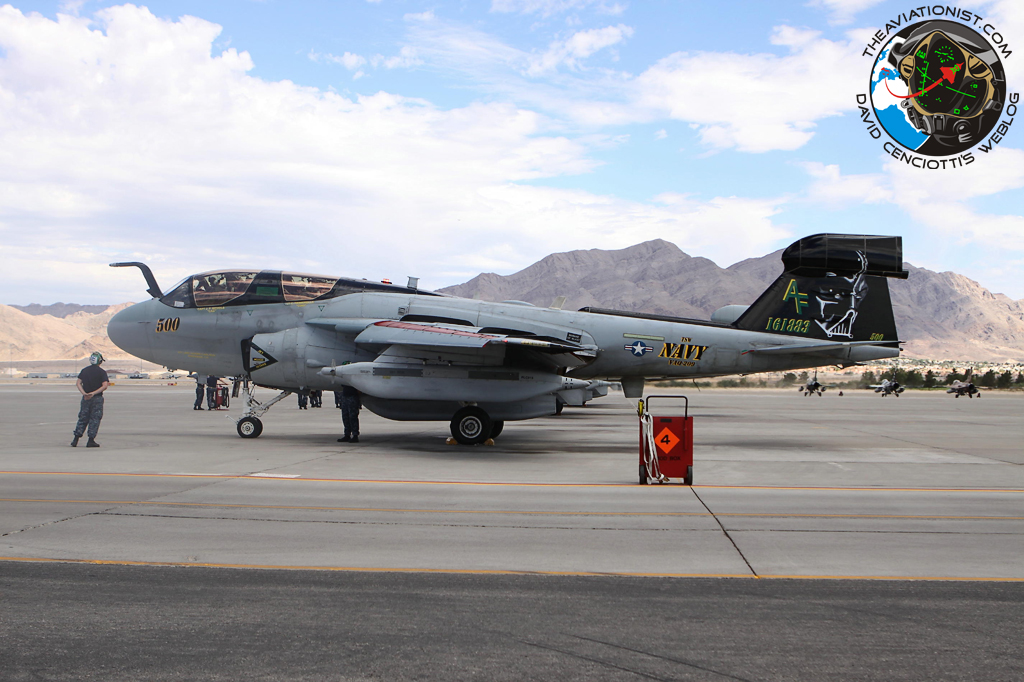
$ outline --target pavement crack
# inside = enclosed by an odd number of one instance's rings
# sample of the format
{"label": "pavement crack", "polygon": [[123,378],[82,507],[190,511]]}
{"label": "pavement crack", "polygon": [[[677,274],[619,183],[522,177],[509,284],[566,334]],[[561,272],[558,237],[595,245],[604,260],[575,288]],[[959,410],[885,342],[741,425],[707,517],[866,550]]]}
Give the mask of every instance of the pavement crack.
{"label": "pavement crack", "polygon": [[613,643],[578,635],[568,635],[575,638],[623,650],[650,657],[675,663],[713,674],[718,675],[741,682],[754,682],[746,678],[738,677],[733,675],[695,664],[691,662],[677,659]]}
{"label": "pavement crack", "polygon": [[551,646],[523,640],[519,640],[520,643],[554,652],[614,669],[661,682],[671,682],[666,678],[658,677],[650,674],[628,668],[606,661]]}
{"label": "pavement crack", "polygon": [[116,507],[112,507],[107,510],[86,512],[81,514],[72,515],[64,518],[52,520],[39,524],[0,534],[0,537],[8,537],[25,532],[35,530],[49,526],[94,515],[102,514]]}
{"label": "pavement crack", "polygon": [[760,577],[740,549],[737,544],[716,514],[712,511],[700,496],[695,488],[691,487],[691,491],[696,498],[714,519],[726,537],[733,546],[754,577]]}
{"label": "pavement crack", "polygon": [[[584,530],[597,531],[626,531],[630,533],[643,532],[680,532],[675,528],[628,528],[591,526],[587,527],[543,525],[524,525],[502,524],[389,522],[379,521],[324,519],[288,519],[261,517],[244,517],[146,513],[117,511],[116,506],[111,509],[92,513],[99,515],[148,518],[160,518],[190,520],[211,520],[249,522],[327,524],[379,526],[405,526],[451,528],[476,528],[526,530],[553,530],[576,531]],[[713,529],[686,529],[686,532],[714,532]]]}

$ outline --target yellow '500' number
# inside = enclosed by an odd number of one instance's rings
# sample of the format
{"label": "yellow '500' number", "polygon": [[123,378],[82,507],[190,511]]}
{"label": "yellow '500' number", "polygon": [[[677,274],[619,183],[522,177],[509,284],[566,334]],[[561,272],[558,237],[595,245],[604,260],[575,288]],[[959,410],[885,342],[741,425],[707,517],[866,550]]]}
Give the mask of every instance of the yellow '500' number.
{"label": "yellow '500' number", "polygon": [[180,318],[164,318],[157,321],[156,332],[172,332],[177,331],[180,323]]}
{"label": "yellow '500' number", "polygon": [[805,320],[790,318],[783,318],[769,317],[766,326],[766,330],[799,333],[807,333],[809,329],[810,320]]}

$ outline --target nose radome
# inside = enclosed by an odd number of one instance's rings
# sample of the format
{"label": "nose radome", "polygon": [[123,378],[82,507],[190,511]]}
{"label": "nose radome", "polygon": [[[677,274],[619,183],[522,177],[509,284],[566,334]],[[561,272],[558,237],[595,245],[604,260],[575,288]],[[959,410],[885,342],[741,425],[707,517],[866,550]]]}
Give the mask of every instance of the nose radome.
{"label": "nose radome", "polygon": [[151,354],[149,331],[155,324],[152,305],[156,301],[147,301],[129,307],[115,314],[108,323],[107,330],[108,337],[117,346],[129,354],[145,359]]}

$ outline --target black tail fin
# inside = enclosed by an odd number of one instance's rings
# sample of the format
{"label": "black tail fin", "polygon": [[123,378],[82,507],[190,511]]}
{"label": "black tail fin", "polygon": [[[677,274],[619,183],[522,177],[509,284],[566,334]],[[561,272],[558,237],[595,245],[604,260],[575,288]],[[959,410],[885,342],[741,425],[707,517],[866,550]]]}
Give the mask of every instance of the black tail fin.
{"label": "black tail fin", "polygon": [[889,277],[905,279],[909,274],[902,268],[902,237],[820,234],[806,237],[790,245],[783,253],[784,273],[733,323],[736,328],[835,341],[877,341],[884,343],[898,341],[887,281]]}

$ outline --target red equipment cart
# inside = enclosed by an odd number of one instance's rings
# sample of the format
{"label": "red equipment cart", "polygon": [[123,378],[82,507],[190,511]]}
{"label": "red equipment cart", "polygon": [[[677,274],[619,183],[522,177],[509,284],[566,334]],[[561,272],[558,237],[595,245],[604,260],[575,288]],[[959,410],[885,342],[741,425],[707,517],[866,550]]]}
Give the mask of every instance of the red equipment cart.
{"label": "red equipment cart", "polygon": [[[683,395],[657,395],[640,400],[638,412],[640,424],[639,466],[639,484],[646,485],[650,480],[665,482],[671,479],[681,479],[685,485],[693,485],[693,418],[688,416],[688,398]],[[685,400],[683,416],[665,416],[655,415],[650,412],[650,402],[655,397],[659,399],[681,399]]]}
{"label": "red equipment cart", "polygon": [[214,399],[215,408],[220,409],[227,409],[229,406],[229,388],[225,385],[218,385],[215,390]]}

